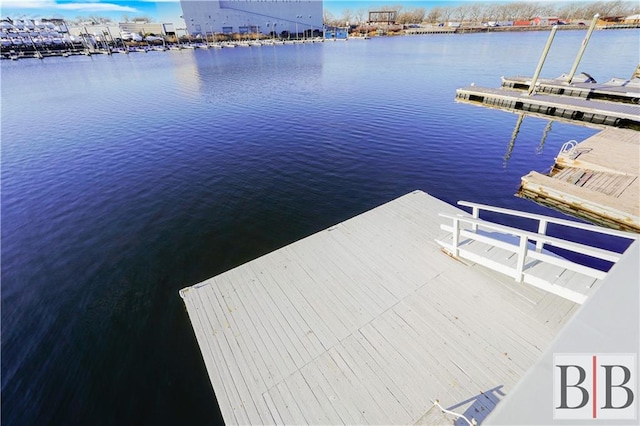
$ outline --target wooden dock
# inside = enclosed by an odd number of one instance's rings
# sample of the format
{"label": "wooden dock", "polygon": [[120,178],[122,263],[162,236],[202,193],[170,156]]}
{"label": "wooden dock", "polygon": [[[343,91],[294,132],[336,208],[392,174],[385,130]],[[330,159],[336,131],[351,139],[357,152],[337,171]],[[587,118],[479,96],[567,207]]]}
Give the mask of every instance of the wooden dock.
{"label": "wooden dock", "polygon": [[456,33],[456,27],[426,26],[422,27],[416,28],[409,28],[404,31],[405,34],[411,35],[434,34],[452,34]]}
{"label": "wooden dock", "polygon": [[533,171],[523,177],[518,195],[599,224],[619,229],[640,232],[640,180],[638,176],[640,172],[640,132],[623,129],[608,128],[578,144],[573,145],[559,154],[551,174],[546,175]]}
{"label": "wooden dock", "polygon": [[529,285],[515,283],[513,279],[474,263],[455,259],[442,252],[435,240],[446,238],[441,214],[457,215],[466,213],[423,192],[416,191],[199,284],[180,290],[226,424],[428,424],[445,419],[447,415],[433,411],[433,401],[437,399],[443,407],[481,422],[533,364],[580,305]]}
{"label": "wooden dock", "polygon": [[537,93],[529,96],[525,91],[511,89],[496,89],[471,86],[456,90],[456,101],[496,108],[519,113],[525,112],[577,122],[595,125],[603,125],[640,130],[640,105],[633,103],[624,103],[570,96],[546,94]]}

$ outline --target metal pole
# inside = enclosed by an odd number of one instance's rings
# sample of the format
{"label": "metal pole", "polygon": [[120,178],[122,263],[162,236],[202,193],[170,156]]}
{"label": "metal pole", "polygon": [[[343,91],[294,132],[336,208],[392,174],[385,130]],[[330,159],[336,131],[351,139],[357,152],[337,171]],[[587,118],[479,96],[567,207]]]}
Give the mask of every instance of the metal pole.
{"label": "metal pole", "polygon": [[596,14],[593,18],[591,24],[585,37],[583,40],[582,44],[568,77],[568,83],[571,83],[585,50],[600,15]]}
{"label": "metal pole", "polygon": [[557,25],[552,27],[550,34],[538,64],[530,85],[527,95],[531,95],[534,92],[536,83],[544,63],[547,55],[552,43],[557,29]]}

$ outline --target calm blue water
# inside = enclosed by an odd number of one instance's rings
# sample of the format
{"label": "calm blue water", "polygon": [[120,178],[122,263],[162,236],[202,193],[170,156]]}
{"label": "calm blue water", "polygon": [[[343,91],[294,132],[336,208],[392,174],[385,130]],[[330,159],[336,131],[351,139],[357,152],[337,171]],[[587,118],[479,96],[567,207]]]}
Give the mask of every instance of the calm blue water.
{"label": "calm blue water", "polygon": [[[526,116],[513,147],[508,146],[518,117],[507,112],[454,103],[455,89],[472,83],[497,88],[501,75],[532,74],[548,34],[533,33],[391,38],[307,45],[66,58],[2,62],[2,228],[2,423],[7,425],[56,424],[213,424],[221,419],[179,290],[418,188],[452,203],[462,199],[557,216],[561,215],[515,196],[521,176],[532,170],[547,171],[564,141],[587,138],[597,130],[554,122],[545,141],[541,141],[548,121]],[[638,62],[638,31],[596,31],[580,68],[602,82],[614,76],[628,78]],[[585,32],[559,32],[542,74],[553,78],[570,69]]]}

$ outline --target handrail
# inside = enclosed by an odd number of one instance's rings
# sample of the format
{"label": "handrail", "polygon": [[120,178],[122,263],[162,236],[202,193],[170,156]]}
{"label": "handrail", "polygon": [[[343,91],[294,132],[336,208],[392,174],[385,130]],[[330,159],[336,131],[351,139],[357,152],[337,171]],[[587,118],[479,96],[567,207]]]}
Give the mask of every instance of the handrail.
{"label": "handrail", "polygon": [[480,226],[519,237],[524,237],[528,240],[541,241],[546,244],[609,261],[616,262],[621,258],[622,254],[615,252],[585,245],[583,244],[561,239],[560,238],[548,236],[544,234],[523,230],[470,217],[465,217],[461,215],[453,215],[440,213],[439,216],[448,218],[454,220],[454,236],[459,233],[460,228],[456,226],[456,222],[465,222],[476,226]]}
{"label": "handrail", "polygon": [[566,142],[565,142],[560,149],[558,156],[559,155],[565,153],[565,152],[570,153],[575,149],[578,143],[576,140],[571,140]]}
{"label": "handrail", "polygon": [[547,223],[551,223],[595,232],[615,236],[636,240],[640,238],[640,234],[636,234],[624,231],[600,227],[595,225],[585,224],[568,220],[555,218],[548,216],[530,213],[487,205],[465,201],[458,201],[457,204],[473,208],[472,214],[474,218],[479,218],[479,210],[483,210],[536,220]]}
{"label": "handrail", "polygon": [[[571,271],[594,280],[586,288],[591,288],[597,281],[606,278],[607,272],[572,261],[543,250],[544,244],[611,262],[615,264],[624,254],[556,237],[546,235],[547,224],[552,223],[635,240],[639,239],[640,235],[588,225],[550,217],[468,202],[460,200],[458,204],[472,208],[472,215],[466,212],[451,214],[440,213],[439,216],[452,219],[453,225],[443,224],[440,228],[451,233],[451,242],[437,241],[454,258],[461,257],[510,276],[520,283],[526,282],[579,304],[586,300],[586,294],[582,291],[561,285],[555,285],[555,281],[538,276],[540,272],[548,274],[550,270],[546,267],[536,268],[537,263],[558,267],[566,271]],[[538,233],[483,220],[479,218],[481,209],[525,218],[539,220]],[[482,243],[514,253],[516,257],[509,256],[506,264],[494,256],[486,256],[473,248],[474,243]],[[513,236],[518,240],[512,241],[504,236]],[[483,230],[493,232],[478,232],[479,227]],[[535,240],[535,249],[531,246]],[[503,237],[494,235],[500,233]]]}

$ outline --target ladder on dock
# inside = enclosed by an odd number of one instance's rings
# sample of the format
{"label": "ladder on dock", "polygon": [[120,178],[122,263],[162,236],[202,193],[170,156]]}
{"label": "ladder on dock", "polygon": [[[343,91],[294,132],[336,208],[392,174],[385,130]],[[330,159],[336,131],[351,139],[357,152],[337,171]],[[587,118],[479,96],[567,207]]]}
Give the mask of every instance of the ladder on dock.
{"label": "ladder on dock", "polygon": [[[459,201],[458,204],[472,209],[471,215],[461,215],[439,214],[444,218],[449,219],[451,223],[441,224],[441,229],[447,232],[445,237],[436,241],[446,253],[455,258],[470,261],[512,277],[517,283],[526,283],[580,304],[598,287],[606,272],[568,260],[546,249],[553,247],[607,261],[615,264],[623,254],[547,235],[547,224],[559,225],[573,229],[580,229],[596,233],[626,238],[632,241],[640,237],[636,234],[529,213],[463,201]],[[538,222],[537,232],[528,231],[480,219],[480,211],[484,211],[531,219]]]}

